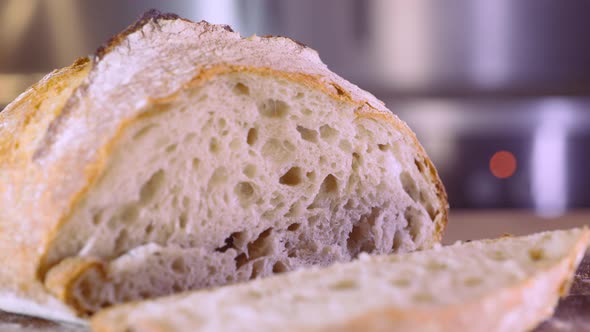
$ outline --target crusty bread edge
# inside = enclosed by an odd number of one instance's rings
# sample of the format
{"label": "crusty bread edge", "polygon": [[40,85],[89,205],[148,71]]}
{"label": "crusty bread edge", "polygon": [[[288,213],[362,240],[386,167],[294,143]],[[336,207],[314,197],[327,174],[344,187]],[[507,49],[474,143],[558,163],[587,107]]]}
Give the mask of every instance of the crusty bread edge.
{"label": "crusty bread edge", "polygon": [[[31,211],[11,211],[12,205],[5,195],[24,175],[24,171],[30,166],[38,167],[31,163],[32,150],[31,136],[21,136],[34,126],[37,130],[42,122],[49,124],[60,115],[63,108],[61,104],[53,108],[55,100],[58,104],[70,98],[92,69],[93,63],[90,57],[77,58],[70,66],[54,70],[23,92],[0,112],[0,168],[8,173],[4,174],[0,171],[0,176],[7,176],[9,181],[0,181],[0,206],[5,202],[7,209],[0,209],[0,237],[3,243],[0,252],[0,261],[2,265],[0,272],[0,308],[28,315],[37,315],[53,319],[80,323],[85,322],[74,315],[72,310],[53,296],[46,292],[42,283],[33,278],[38,263],[37,238],[33,235],[34,241],[22,242],[14,241],[15,224],[23,223],[23,215]],[[40,106],[46,102],[50,103],[49,109]],[[70,94],[62,95],[63,91],[71,88]],[[47,94],[56,94],[48,100]],[[18,170],[18,180],[14,174]]]}
{"label": "crusty bread edge", "polygon": [[[427,244],[430,246],[439,241],[447,222],[448,210],[448,205],[443,185],[434,167],[416,137],[406,124],[398,119],[390,112],[382,112],[370,107],[364,107],[368,103],[354,100],[340,88],[330,89],[331,85],[327,86],[315,77],[307,74],[278,71],[271,68],[234,66],[225,64],[212,67],[202,71],[188,83],[177,91],[168,96],[151,100],[146,107],[146,111],[128,119],[122,120],[115,134],[108,143],[100,149],[98,160],[92,166],[87,168],[87,186],[72,199],[70,206],[76,206],[84,197],[98,178],[104,169],[111,152],[127,128],[136,122],[148,117],[163,113],[171,110],[159,106],[164,105],[176,99],[181,92],[187,89],[195,88],[204,84],[215,76],[234,73],[248,73],[283,78],[310,88],[320,90],[335,100],[348,103],[357,107],[356,117],[384,120],[405,135],[415,147],[418,155],[429,167],[429,179],[436,189],[442,215],[435,222],[435,231],[432,242]],[[47,242],[48,246],[55,238],[59,230],[70,216],[65,214],[53,230]],[[77,270],[68,278],[66,274],[61,276],[62,280],[70,280],[66,283],[71,286],[75,284],[75,279],[84,276],[83,272]],[[55,288],[48,285],[46,277],[51,268],[41,263],[39,271],[40,277],[48,288]],[[60,298],[65,301],[71,298],[71,288],[67,288]],[[78,313],[82,314],[80,306],[71,300],[67,303],[72,305]],[[43,263],[48,252],[46,248],[42,257]],[[96,265],[86,265],[87,269],[92,269]],[[70,213],[73,213],[73,209],[69,208]]]}

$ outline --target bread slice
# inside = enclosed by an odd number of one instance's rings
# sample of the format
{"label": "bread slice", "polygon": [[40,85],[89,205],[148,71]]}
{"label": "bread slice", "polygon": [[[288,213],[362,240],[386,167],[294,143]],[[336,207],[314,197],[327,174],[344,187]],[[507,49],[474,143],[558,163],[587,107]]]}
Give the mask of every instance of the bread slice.
{"label": "bread slice", "polygon": [[523,237],[479,241],[399,255],[368,256],[364,254],[353,262],[336,264],[326,268],[312,268],[241,284],[183,294],[161,299],[116,306],[98,313],[92,320],[92,330],[99,332],[134,331],[156,332],[199,331],[465,331],[500,331],[514,332],[530,330],[551,314],[559,296],[567,292],[576,267],[582,258],[590,237],[588,228],[540,233]]}
{"label": "bread slice", "polygon": [[226,26],[190,22],[172,15],[150,14],[112,40],[93,57],[51,75],[23,95],[0,114],[0,274],[0,309],[68,320],[83,317],[112,304],[252,279],[309,265],[325,265],[354,258],[361,252],[379,253],[402,252],[428,248],[439,241],[447,218],[447,199],[435,169],[410,129],[374,97],[329,71],[315,51],[286,38],[241,37]]}

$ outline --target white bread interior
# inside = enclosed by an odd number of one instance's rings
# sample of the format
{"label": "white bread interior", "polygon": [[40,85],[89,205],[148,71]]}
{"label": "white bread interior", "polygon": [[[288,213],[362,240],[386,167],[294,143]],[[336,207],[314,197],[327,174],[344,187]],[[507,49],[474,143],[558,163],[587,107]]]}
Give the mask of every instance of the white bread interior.
{"label": "white bread interior", "polygon": [[241,73],[218,76],[201,87],[185,91],[173,101],[153,107],[152,113],[127,127],[114,150],[104,173],[61,230],[47,256],[48,264],[58,263],[69,257],[98,257],[104,262],[104,274],[88,273],[73,285],[73,301],[90,313],[111,304],[244,280],[291,270],[303,265],[328,265],[335,261],[348,261],[362,252],[379,253],[404,252],[430,247],[433,243],[437,205],[435,189],[422,175],[414,160],[416,152],[398,130],[369,117],[358,117],[356,107],[333,100],[322,93],[282,79],[254,74]]}
{"label": "white bread interior", "polygon": [[551,315],[559,297],[567,293],[575,270],[585,252],[590,235],[588,228],[540,233],[524,237],[478,241],[401,255],[373,256],[362,254],[358,260],[321,269],[313,268],[246,283],[114,307],[99,313],[92,320],[93,332],[140,331],[161,332],[200,331],[405,331],[481,331],[512,332],[529,331]]}

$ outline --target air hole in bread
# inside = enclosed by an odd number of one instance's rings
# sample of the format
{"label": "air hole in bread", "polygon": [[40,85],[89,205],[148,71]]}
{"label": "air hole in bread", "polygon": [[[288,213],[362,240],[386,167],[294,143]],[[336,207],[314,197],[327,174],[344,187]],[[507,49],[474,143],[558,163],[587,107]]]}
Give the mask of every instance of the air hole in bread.
{"label": "air hole in bread", "polygon": [[318,215],[313,215],[315,216],[311,216],[308,220],[309,225],[314,226],[319,230],[322,231],[325,227],[324,225],[318,222],[320,220],[320,216]]}
{"label": "air hole in bread", "polygon": [[212,138],[210,141],[209,147],[209,151],[214,154],[215,154],[219,153],[220,149],[220,146],[218,141],[216,138]]}
{"label": "air hole in bread", "polygon": [[191,143],[196,137],[197,136],[196,133],[192,132],[189,133],[185,136],[184,141],[186,143]]}
{"label": "air hole in bread", "polygon": [[437,212],[435,208],[432,204],[432,200],[430,196],[426,191],[422,190],[420,190],[419,197],[420,204],[425,208],[431,220],[435,221],[433,220],[436,218]]}
{"label": "air hole in bread", "polygon": [[249,164],[245,166],[243,170],[243,174],[250,178],[252,178],[256,176],[256,172],[257,168],[256,165],[252,164]]}
{"label": "air hole in bread", "polygon": [[400,175],[400,179],[402,184],[403,190],[413,199],[411,200],[417,201],[419,198],[420,193],[419,192],[416,183],[412,177],[407,171],[403,171]]}
{"label": "air hole in bread", "polygon": [[258,108],[260,113],[263,117],[272,118],[278,119],[283,118],[288,114],[289,110],[289,105],[283,101],[279,100],[272,99],[268,99],[263,102],[258,104]]}
{"label": "air hole in bread", "polygon": [[[303,211],[301,204],[299,201],[292,204],[289,209],[285,215],[285,217],[291,218],[298,217],[302,215]],[[293,224],[289,226],[290,228]]]}
{"label": "air hole in bread", "polygon": [[311,205],[308,206],[308,209],[313,209],[317,208],[322,207],[329,203],[330,199],[335,196],[338,192],[338,182],[335,176],[329,173],[323,180],[319,191]]}
{"label": "air hole in bread", "polygon": [[115,239],[115,245],[114,243],[115,248],[115,252],[119,253],[124,250],[126,249],[128,242],[129,238],[128,233],[126,229],[122,229],[118,234]]}
{"label": "air hole in bread", "polygon": [[260,234],[257,239],[247,245],[249,258],[251,260],[255,259],[259,257],[266,256],[272,253],[273,250],[272,245],[272,232],[273,230],[272,227],[267,229]]}
{"label": "air hole in bread", "polygon": [[198,99],[198,102],[203,102],[207,100],[208,99],[208,95],[206,94],[201,95]]}
{"label": "air hole in bread", "polygon": [[508,255],[504,252],[500,251],[494,251],[489,254],[489,256],[490,258],[497,261],[504,261],[508,259]]}
{"label": "air hole in bread", "polygon": [[83,278],[78,284],[76,288],[81,298],[85,299],[89,299],[92,297],[93,293],[93,286],[92,281],[87,278]]}
{"label": "air hole in bread", "polygon": [[448,265],[446,263],[434,260],[430,260],[426,265],[426,268],[431,271],[440,271],[448,269]]}
{"label": "air hole in bread", "polygon": [[248,263],[248,259],[246,253],[241,253],[235,257],[236,270],[238,270],[243,266]]}
{"label": "air hole in bread", "polygon": [[317,143],[318,141],[318,132],[315,130],[309,129],[302,126],[297,126],[296,128],[300,135],[302,139],[303,139],[310,142]]}
{"label": "air hole in bread", "polygon": [[183,257],[181,256],[180,256],[175,258],[172,262],[170,267],[174,273],[182,275],[186,274],[188,271],[186,263]]}
{"label": "air hole in bread", "polygon": [[123,207],[120,214],[121,222],[126,224],[130,224],[137,220],[139,216],[139,208],[135,205],[130,204]]}
{"label": "air hole in bread", "polygon": [[292,231],[296,231],[300,228],[301,224],[299,223],[294,223],[290,225],[289,225],[287,229],[289,231],[294,232]]}
{"label": "air hole in bread", "polygon": [[414,160],[415,165],[420,172],[423,173],[425,169],[425,167],[422,162],[421,162],[417,159]]}
{"label": "air hole in bread", "polygon": [[473,287],[479,285],[483,283],[483,281],[481,278],[477,277],[469,277],[465,279],[464,278],[463,282],[466,286]]}
{"label": "air hole in bread", "polygon": [[304,97],[304,93],[302,92],[298,92],[294,97],[294,99],[302,99]]}
{"label": "air hole in bread", "polygon": [[93,213],[92,216],[92,224],[94,225],[98,225],[101,223],[102,223],[103,218],[102,217],[104,211],[102,210],[98,210],[98,211]]}
{"label": "air hole in bread", "polygon": [[157,127],[157,125],[155,124],[150,124],[138,130],[133,136],[133,140],[138,140],[145,136],[145,135],[153,129]]}
{"label": "air hole in bread", "polygon": [[258,129],[254,127],[252,128],[250,128],[247,134],[247,144],[251,146],[255,144],[258,138]]}
{"label": "air hole in bread", "polygon": [[302,182],[302,171],[300,167],[292,167],[283,175],[279,178],[279,183],[285,185],[291,186],[295,186],[301,184]]}
{"label": "air hole in bread", "polygon": [[346,290],[352,290],[358,288],[358,284],[356,280],[348,279],[341,279],[332,284],[331,284],[327,287],[331,290],[341,291]]}
{"label": "air hole in bread", "polygon": [[154,229],[153,223],[149,223],[146,227],[145,230],[145,234],[149,236],[153,231]]}
{"label": "air hole in bread", "polygon": [[346,93],[343,89],[343,88],[338,85],[334,83],[331,83],[332,86],[335,90],[338,95],[338,96],[342,96],[346,95]]}
{"label": "air hole in bread", "polygon": [[240,82],[234,86],[233,90],[232,90],[234,94],[239,95],[249,95],[250,93],[249,87],[244,84]]}
{"label": "air hole in bread", "polygon": [[178,220],[178,225],[180,229],[185,229],[187,225],[188,221],[187,215],[186,212],[183,212],[179,215]]}
{"label": "air hole in bread", "polygon": [[251,202],[254,196],[255,191],[253,185],[249,182],[241,182],[236,185],[234,189],[234,193],[237,195],[238,199],[242,205],[243,206],[245,206]]}
{"label": "air hole in bread", "polygon": [[[172,285],[172,289],[173,293],[179,293],[185,290],[185,288],[179,283],[175,283]],[[145,297],[142,297],[142,299],[145,299]]]}
{"label": "air hole in bread", "polygon": [[411,285],[411,281],[409,279],[401,278],[399,279],[395,279],[391,281],[391,284],[397,287],[405,288]]}
{"label": "air hole in bread", "polygon": [[355,202],[355,200],[351,198],[349,198],[346,202],[344,206],[343,205],[344,209],[349,210],[353,209],[358,205]]}
{"label": "air hole in bread", "polygon": [[303,108],[301,111],[301,113],[305,116],[309,116],[313,114],[313,111],[311,109],[307,108]]}
{"label": "air hole in bread", "polygon": [[366,238],[369,234],[369,230],[367,229],[367,225],[359,224],[361,225],[354,225],[351,231],[348,236],[347,241],[347,245],[348,251],[351,257],[357,257],[360,252],[363,251],[363,246],[365,247],[364,249],[369,249]]}
{"label": "air hole in bread", "polygon": [[311,180],[309,181],[314,181],[316,177],[316,175],[315,171],[309,171],[311,172],[307,172],[306,175],[307,179]]}
{"label": "air hole in bread", "polygon": [[288,150],[292,152],[295,151],[296,151],[296,146],[288,140],[284,140],[283,142],[283,146]]}
{"label": "air hole in bread", "polygon": [[431,302],[433,301],[433,297],[431,294],[422,292],[420,292],[415,294],[414,294],[412,298],[415,302]]}
{"label": "air hole in bread", "polygon": [[252,264],[252,269],[250,277],[250,279],[254,279],[260,276],[262,276],[262,274],[264,270],[264,261],[262,260],[258,261],[257,261]]}
{"label": "air hole in bread", "polygon": [[216,248],[215,251],[218,252],[224,253],[228,250],[231,249],[235,249],[234,242],[235,239],[239,237],[239,232],[234,232],[228,237],[224,240],[224,245],[221,247]]}
{"label": "air hole in bread", "polygon": [[282,262],[280,261],[278,261],[273,265],[272,272],[276,274],[281,273],[289,271],[288,270],[287,266]]}
{"label": "air hole in bread", "polygon": [[360,153],[354,152],[352,154],[352,160],[351,167],[353,171],[356,171],[361,164],[362,166],[362,160],[359,154]]}
{"label": "air hole in bread", "polygon": [[378,146],[379,150],[385,152],[389,150],[390,148],[390,146],[386,144],[378,144]]}
{"label": "air hole in bread", "polygon": [[330,143],[334,143],[337,138],[338,138],[339,134],[337,130],[333,128],[328,125],[322,125],[319,130],[320,130],[320,137],[324,140]]}
{"label": "air hole in bread", "polygon": [[392,248],[394,252],[398,252],[401,247],[403,243],[403,236],[401,232],[400,231],[396,231],[394,235],[393,240]]}
{"label": "air hole in bread", "polygon": [[145,184],[141,187],[140,192],[140,203],[145,204],[151,202],[156,196],[162,188],[165,182],[165,172],[161,169],[153,174]]}
{"label": "air hole in bread", "polygon": [[541,248],[533,248],[535,249],[530,249],[528,252],[529,258],[533,261],[540,261],[544,259],[545,257],[545,253],[543,249]]}
{"label": "air hole in bread", "polygon": [[172,153],[176,150],[177,146],[177,144],[175,143],[173,144],[171,144],[166,147],[165,152],[168,154]]}
{"label": "air hole in bread", "polygon": [[335,176],[331,174],[328,174],[323,181],[321,185],[320,190],[321,193],[330,194],[336,194],[338,191],[338,182]]}
{"label": "air hole in bread", "polygon": [[222,129],[226,126],[227,122],[225,118],[219,118],[217,122],[218,122],[218,126],[221,130]]}
{"label": "air hole in bread", "polygon": [[423,221],[422,211],[419,210],[410,206],[406,208],[404,214],[404,218],[407,220],[408,224],[406,227],[412,239],[415,243],[419,238]]}

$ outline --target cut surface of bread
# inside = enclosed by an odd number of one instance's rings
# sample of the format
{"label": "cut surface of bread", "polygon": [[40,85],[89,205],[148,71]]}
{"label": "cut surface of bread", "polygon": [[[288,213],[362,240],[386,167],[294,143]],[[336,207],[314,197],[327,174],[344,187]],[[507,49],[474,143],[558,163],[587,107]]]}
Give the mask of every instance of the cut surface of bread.
{"label": "cut surface of bread", "polygon": [[[96,57],[84,63],[85,72],[70,83],[64,78],[51,78],[66,83],[67,89],[29,92],[1,113],[0,152],[7,156],[0,164],[1,185],[0,242],[5,248],[0,253],[0,309],[62,319],[88,315],[113,304],[242,281],[313,265],[325,266],[357,257],[362,252],[381,254],[429,248],[439,241],[447,218],[446,196],[434,167],[409,128],[372,96],[329,71],[314,51],[285,38],[242,38],[227,27],[187,21],[170,15],[148,15],[101,50]],[[42,114],[46,108],[32,105],[46,96],[56,96],[52,106],[58,109],[39,127],[27,127],[26,112]],[[22,140],[21,133],[27,132],[34,139]]]}
{"label": "cut surface of bread", "polygon": [[550,316],[559,297],[568,291],[573,274],[585,251],[590,237],[588,228],[540,233],[524,237],[477,241],[406,254],[373,256],[364,254],[352,262],[335,264],[326,268],[311,268],[241,284],[183,294],[161,299],[116,306],[98,313],[92,320],[91,325],[96,332],[139,331],[359,331],[528,331]]}

